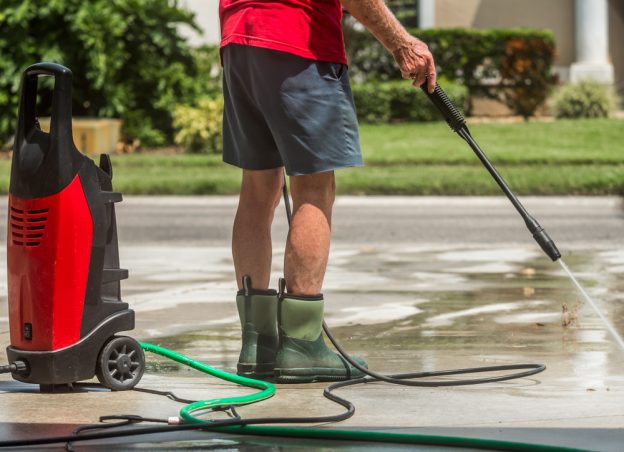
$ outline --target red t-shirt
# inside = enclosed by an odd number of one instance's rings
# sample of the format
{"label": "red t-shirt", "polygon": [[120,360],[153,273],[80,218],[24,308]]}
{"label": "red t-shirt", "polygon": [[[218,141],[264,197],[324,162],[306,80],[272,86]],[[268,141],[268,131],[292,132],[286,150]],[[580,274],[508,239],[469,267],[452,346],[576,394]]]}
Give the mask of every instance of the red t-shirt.
{"label": "red t-shirt", "polygon": [[221,47],[233,43],[265,48],[287,52],[309,59],[347,64],[341,23],[342,15],[342,8],[339,0],[220,0],[219,10],[221,26]]}

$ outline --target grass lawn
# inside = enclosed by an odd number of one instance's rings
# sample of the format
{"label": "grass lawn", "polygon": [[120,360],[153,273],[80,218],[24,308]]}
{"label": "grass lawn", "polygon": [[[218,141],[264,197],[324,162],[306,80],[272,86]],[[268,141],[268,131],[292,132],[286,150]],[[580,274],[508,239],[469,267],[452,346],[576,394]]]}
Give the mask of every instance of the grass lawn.
{"label": "grass lawn", "polygon": [[[587,195],[624,194],[624,121],[615,119],[506,124],[480,124],[469,126],[473,136],[515,192],[521,194],[550,195],[583,194]],[[338,191],[344,194],[485,195],[500,194],[499,189],[468,146],[443,123],[422,124],[366,125],[361,126],[361,137],[366,167],[337,171]],[[218,155],[199,155],[146,153],[113,156],[115,189],[127,194],[229,194],[237,192],[240,176],[239,170],[223,163]],[[11,161],[4,159],[0,161],[0,191],[7,192]]]}

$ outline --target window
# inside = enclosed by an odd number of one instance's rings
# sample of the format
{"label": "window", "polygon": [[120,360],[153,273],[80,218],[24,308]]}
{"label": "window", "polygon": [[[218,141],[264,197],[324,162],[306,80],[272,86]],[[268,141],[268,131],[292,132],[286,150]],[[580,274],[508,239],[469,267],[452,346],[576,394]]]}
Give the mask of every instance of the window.
{"label": "window", "polygon": [[395,14],[401,23],[406,27],[418,27],[419,0],[388,0],[387,3],[389,7]]}

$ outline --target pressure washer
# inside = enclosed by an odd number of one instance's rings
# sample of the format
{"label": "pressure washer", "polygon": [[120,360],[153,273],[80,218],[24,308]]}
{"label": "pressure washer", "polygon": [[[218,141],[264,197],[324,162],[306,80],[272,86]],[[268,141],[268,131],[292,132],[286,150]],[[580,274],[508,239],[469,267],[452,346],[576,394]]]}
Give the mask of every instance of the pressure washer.
{"label": "pressure washer", "polygon": [[[39,384],[43,390],[97,376],[104,386],[116,390],[133,388],[141,378],[144,366],[143,350],[158,354],[215,377],[259,390],[256,394],[196,401],[183,400],[170,393],[162,394],[187,404],[180,411],[178,418],[157,419],[123,415],[104,416],[100,419],[108,423],[82,426],[71,435],[0,442],[0,447],[60,443],[189,430],[198,430],[251,435],[429,445],[501,450],[573,450],[560,447],[505,441],[431,435],[271,426],[262,424],[293,424],[335,422],[353,417],[355,406],[332,392],[340,387],[377,381],[413,386],[451,386],[486,383],[533,375],[546,369],[542,364],[524,364],[389,375],[383,375],[362,367],[344,351],[324,322],[323,327],[329,339],[348,362],[365,373],[366,377],[332,384],[324,390],[324,396],[345,408],[345,413],[327,416],[285,418],[281,417],[243,418],[236,412],[235,407],[267,399],[275,393],[275,386],[269,382],[245,378],[216,369],[170,350],[114,334],[134,328],[134,313],[120,298],[120,281],[128,276],[127,270],[120,270],[114,204],[121,201],[121,194],[112,191],[112,166],[108,156],[101,156],[99,167],[77,150],[71,137],[71,70],[57,64],[39,63],[28,68],[24,73],[12,167],[9,203],[8,267],[11,344],[6,350],[11,364],[0,369],[21,381]],[[562,257],[552,239],[520,203],[472,138],[463,117],[437,84],[434,93],[424,92],[441,112],[452,129],[469,144],[521,215],[533,236],[545,253],[554,261]],[[38,75],[49,75],[55,78],[50,133],[41,132],[35,114]],[[465,380],[430,380],[434,377],[517,370],[517,373]],[[207,420],[201,416],[213,411],[228,411],[231,419]],[[287,187],[284,182],[284,198],[289,224],[292,215]],[[140,422],[171,424],[166,426],[134,427]]]}
{"label": "pressure washer", "polygon": [[[138,342],[131,337],[115,336],[118,332],[132,330],[135,324],[134,312],[120,298],[120,281],[128,277],[128,271],[120,268],[116,225],[115,204],[122,200],[121,194],[112,190],[112,167],[109,155],[101,155],[99,166],[77,149],[72,138],[72,112],[71,108],[72,74],[69,69],[54,63],[38,63],[27,68],[23,74],[17,126],[12,160],[8,214],[7,258],[9,318],[11,344],[6,348],[10,364],[0,371],[10,371],[16,380],[40,385],[41,391],[63,390],[67,385],[96,376],[102,385],[115,390],[131,389],[139,382],[144,370],[144,353]],[[49,133],[42,131],[36,116],[38,76],[53,76],[54,82],[50,128]]]}

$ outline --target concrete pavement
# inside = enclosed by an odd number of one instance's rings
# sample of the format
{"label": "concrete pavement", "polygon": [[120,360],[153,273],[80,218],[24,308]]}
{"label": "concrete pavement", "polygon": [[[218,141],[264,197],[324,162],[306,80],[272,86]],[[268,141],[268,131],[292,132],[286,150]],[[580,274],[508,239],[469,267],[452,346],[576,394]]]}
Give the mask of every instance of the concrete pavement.
{"label": "concrete pavement", "polygon": [[[366,358],[372,369],[399,372],[527,362],[545,363],[548,371],[530,378],[472,387],[442,388],[404,388],[375,383],[338,391],[356,404],[356,416],[331,428],[380,428],[545,442],[605,450],[617,450],[624,441],[624,357],[589,307],[580,303],[574,289],[559,269],[544,257],[505,198],[338,198],[334,220],[335,237],[326,281],[327,321],[347,350]],[[157,198],[127,197],[117,210],[122,267],[130,269],[130,279],[122,284],[124,299],[137,311],[137,327],[132,335],[182,352],[230,372],[236,365],[240,331],[233,301],[235,287],[228,243],[236,203],[234,198]],[[619,198],[528,198],[524,203],[557,242],[568,265],[576,272],[619,331],[624,333],[624,219]],[[39,394],[34,387],[17,383],[5,375],[0,376],[0,437],[70,432],[77,424],[96,421],[100,415],[121,412],[163,417],[174,415],[181,405],[162,397],[135,392],[117,393],[95,390],[66,394]],[[158,357],[149,356],[150,366],[140,386],[172,390],[183,397],[195,399],[249,392],[232,385],[196,374]],[[321,397],[323,384],[279,386],[276,398],[238,410],[244,416],[336,413],[340,410]],[[286,231],[282,209],[276,219],[273,283],[281,274],[282,246]],[[0,299],[0,347],[9,344],[5,297]],[[562,327],[562,305],[576,312],[573,324]],[[223,438],[207,435],[201,447],[223,447]],[[5,266],[0,269],[0,293],[6,294]],[[229,439],[242,448],[244,440]],[[36,426],[25,430],[26,422]]]}

